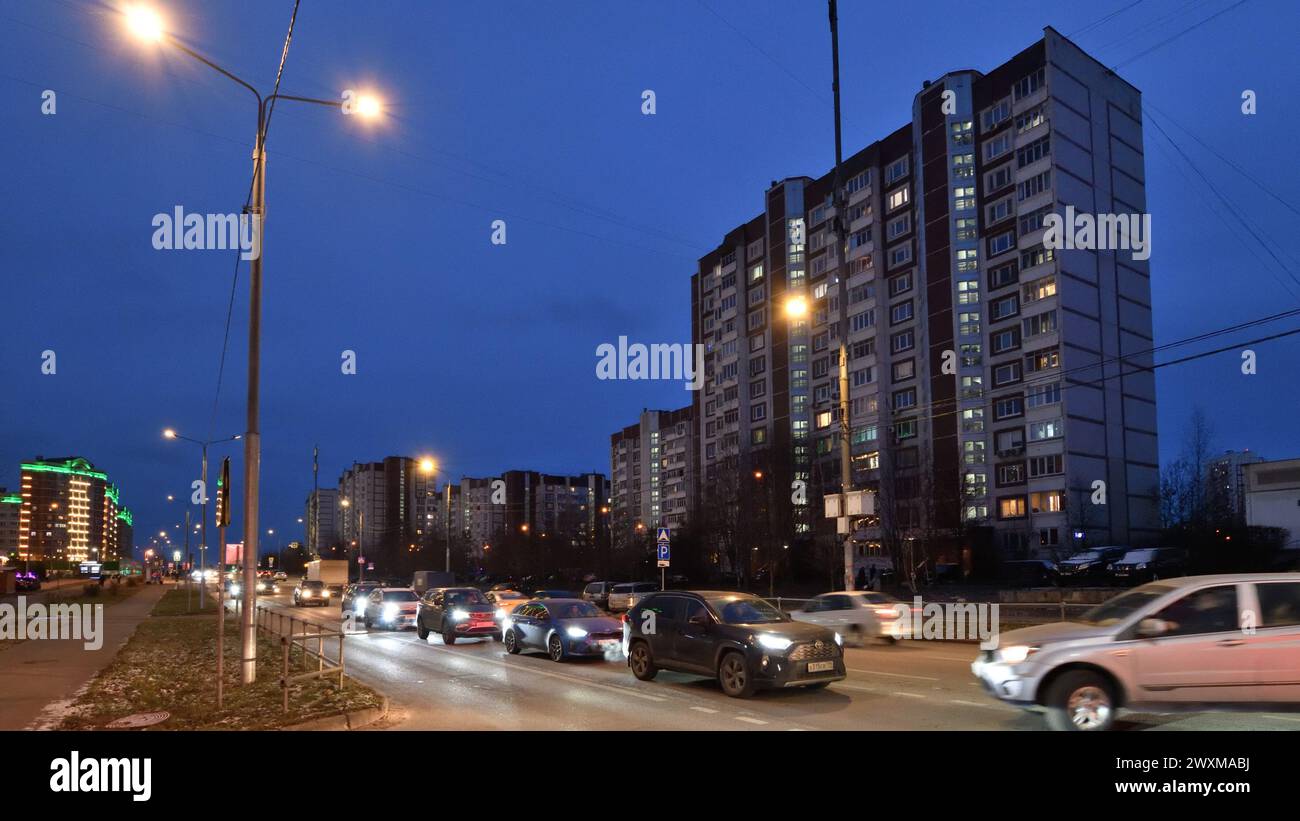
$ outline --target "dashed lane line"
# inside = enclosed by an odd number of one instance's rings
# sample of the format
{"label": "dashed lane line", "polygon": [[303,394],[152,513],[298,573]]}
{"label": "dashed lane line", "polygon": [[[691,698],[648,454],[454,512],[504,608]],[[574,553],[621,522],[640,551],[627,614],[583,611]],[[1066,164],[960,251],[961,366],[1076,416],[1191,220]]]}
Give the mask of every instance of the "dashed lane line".
{"label": "dashed lane line", "polygon": [[927,681],[942,681],[939,677],[922,676],[909,674],[903,674],[857,668],[846,668],[851,672],[863,673],[863,674],[912,679]]}

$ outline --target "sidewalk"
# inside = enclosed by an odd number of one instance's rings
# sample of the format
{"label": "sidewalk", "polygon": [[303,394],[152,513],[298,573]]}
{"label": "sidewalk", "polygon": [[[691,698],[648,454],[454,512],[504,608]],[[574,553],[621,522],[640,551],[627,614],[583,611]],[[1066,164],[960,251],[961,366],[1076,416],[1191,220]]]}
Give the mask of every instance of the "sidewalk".
{"label": "sidewalk", "polygon": [[103,608],[103,645],[96,651],[87,650],[79,640],[25,640],[0,652],[0,729],[39,729],[58,722],[62,708],[102,669],[110,662],[141,621],[148,618],[153,607],[171,585],[147,585],[128,599]]}

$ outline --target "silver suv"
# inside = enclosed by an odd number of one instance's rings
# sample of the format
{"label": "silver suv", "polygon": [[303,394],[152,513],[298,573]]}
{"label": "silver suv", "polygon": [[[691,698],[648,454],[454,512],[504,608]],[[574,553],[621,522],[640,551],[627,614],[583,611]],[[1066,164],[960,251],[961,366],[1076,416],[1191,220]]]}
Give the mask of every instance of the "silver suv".
{"label": "silver suv", "polygon": [[1048,726],[1060,730],[1110,730],[1120,708],[1152,713],[1204,709],[1266,710],[1300,706],[1300,573],[1278,573],[1186,577],[1145,584],[1095,607],[1076,621],[1047,624],[1001,634],[998,649],[983,651],[971,670],[990,694],[1006,702],[1045,711]]}

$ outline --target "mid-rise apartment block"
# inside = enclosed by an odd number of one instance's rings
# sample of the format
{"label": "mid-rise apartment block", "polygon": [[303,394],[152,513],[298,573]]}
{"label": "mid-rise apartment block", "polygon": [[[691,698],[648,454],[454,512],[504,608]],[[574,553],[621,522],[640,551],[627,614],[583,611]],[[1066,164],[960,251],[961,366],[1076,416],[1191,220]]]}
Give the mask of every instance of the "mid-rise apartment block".
{"label": "mid-rise apartment block", "polygon": [[[880,516],[864,534],[869,542],[919,538],[958,551],[952,536],[982,526],[1005,557],[1026,557],[1085,543],[1144,543],[1159,527],[1157,438],[1149,267],[1131,251],[1059,247],[1045,240],[1048,214],[1145,214],[1141,94],[1138,90],[1049,27],[1041,40],[987,73],[959,69],[922,85],[907,123],[844,159],[839,178],[844,204],[840,242],[833,233],[835,173],[773,181],[757,216],[731,230],[692,276],[692,341],[705,346],[705,386],[695,397],[702,506],[724,504],[721,493],[743,493],[744,476],[770,476],[780,491],[774,521],[796,540],[825,528],[820,495],[839,491],[838,350],[843,338],[849,358],[853,486],[876,490]],[[803,317],[789,316],[784,306],[798,297],[810,308]],[[841,278],[847,295],[847,327],[839,327]],[[851,110],[870,94],[848,89],[845,106]]]}
{"label": "mid-rise apartment block", "polygon": [[435,513],[435,474],[422,470],[420,460],[402,456],[390,456],[379,462],[353,464],[339,479],[336,530],[338,537],[349,551],[359,550],[381,572],[397,572],[410,563],[405,557],[427,544],[429,517]]}
{"label": "mid-rise apartment block", "polygon": [[61,457],[50,459],[39,458],[22,464],[17,545],[18,559],[33,562],[56,560],[78,563],[84,561],[108,561],[131,557],[132,513],[120,504],[119,489],[94,465],[83,457]]}
{"label": "mid-rise apartment block", "polygon": [[340,538],[337,530],[339,493],[338,488],[318,488],[309,494],[306,503],[306,539],[305,548],[310,555],[328,555],[330,550]]}
{"label": "mid-rise apartment block", "polygon": [[626,547],[648,532],[653,537],[656,528],[663,527],[679,530],[690,520],[695,504],[697,454],[694,405],[674,410],[643,410],[637,423],[611,435],[611,463],[610,516],[614,548]]}

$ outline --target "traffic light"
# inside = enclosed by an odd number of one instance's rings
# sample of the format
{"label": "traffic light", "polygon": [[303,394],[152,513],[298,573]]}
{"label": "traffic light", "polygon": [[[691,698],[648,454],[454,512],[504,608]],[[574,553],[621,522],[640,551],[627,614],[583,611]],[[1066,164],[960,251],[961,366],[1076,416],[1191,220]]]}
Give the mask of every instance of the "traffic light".
{"label": "traffic light", "polygon": [[227,528],[230,523],[229,509],[230,461],[229,457],[224,457],[222,465],[221,474],[218,483],[216,507],[216,523],[218,527]]}

